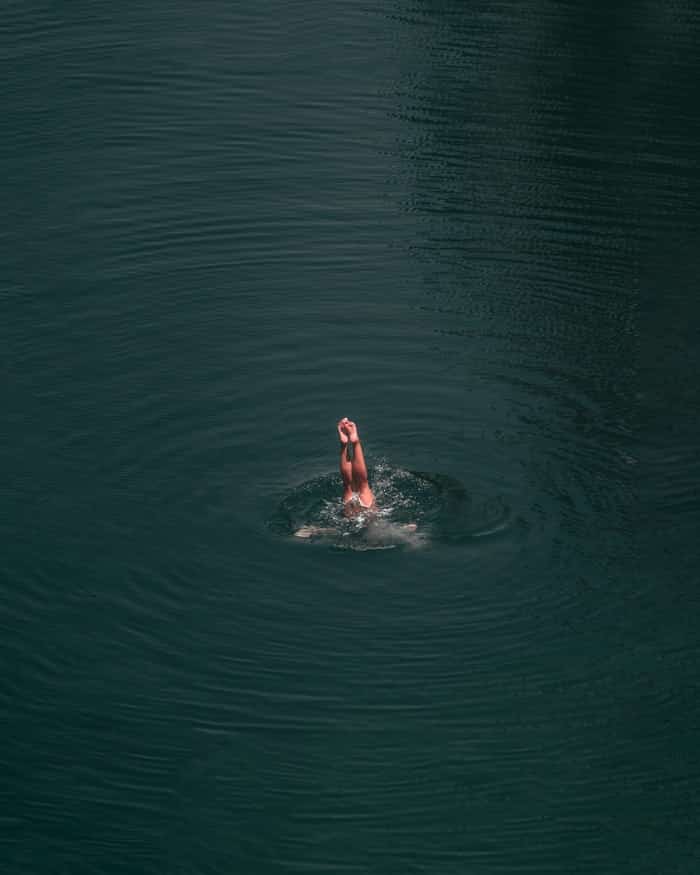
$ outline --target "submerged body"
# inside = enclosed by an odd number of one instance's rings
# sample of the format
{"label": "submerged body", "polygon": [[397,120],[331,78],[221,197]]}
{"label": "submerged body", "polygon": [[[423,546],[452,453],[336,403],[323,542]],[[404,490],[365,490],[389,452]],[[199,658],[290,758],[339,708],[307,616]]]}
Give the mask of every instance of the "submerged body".
{"label": "submerged body", "polygon": [[[363,513],[370,513],[377,508],[374,495],[369,485],[367,470],[357,427],[355,423],[345,417],[337,423],[337,430],[340,442],[340,456],[339,465],[343,488],[343,513],[346,518],[356,517]],[[303,526],[295,532],[295,537],[308,538],[315,536],[337,534],[334,528],[321,528],[313,526]]]}
{"label": "submerged body", "polygon": [[[356,424],[346,417],[337,422],[337,429],[340,442],[340,453],[339,466],[343,488],[342,497],[344,517],[349,520],[354,519],[362,525],[370,543],[375,542],[403,540],[408,533],[416,531],[416,527],[413,523],[399,526],[378,518],[376,500],[370,485],[362,446]],[[329,527],[303,526],[294,533],[297,538],[309,538],[317,536],[333,536],[339,534],[338,529]]]}
{"label": "submerged body", "polygon": [[343,503],[346,516],[354,514],[363,510],[372,510],[375,506],[375,498],[369,484],[367,470],[362,446],[356,424],[345,417],[338,422],[337,427],[340,443],[340,457],[339,464],[343,485]]}

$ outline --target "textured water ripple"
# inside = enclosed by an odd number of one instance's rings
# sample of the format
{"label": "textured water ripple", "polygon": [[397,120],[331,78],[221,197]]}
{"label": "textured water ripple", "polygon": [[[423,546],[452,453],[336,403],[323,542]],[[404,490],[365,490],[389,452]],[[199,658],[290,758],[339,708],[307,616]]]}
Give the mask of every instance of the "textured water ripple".
{"label": "textured water ripple", "polygon": [[[694,872],[697,724],[697,368],[698,116],[696,104],[698,13],[686,4],[584,10],[565,3],[432,6],[410,0],[379,9],[339,2],[301,11],[286,4],[122,7],[6,3],[0,33],[4,81],[4,272],[0,284],[3,425],[0,576],[2,872],[604,872]],[[294,543],[278,509],[336,518],[339,504],[334,423],[343,414],[358,418],[370,463],[390,472],[439,472],[442,483],[461,484],[469,505],[439,500],[443,537],[424,550],[328,551]],[[409,490],[378,472],[388,508],[431,516],[435,493]]]}

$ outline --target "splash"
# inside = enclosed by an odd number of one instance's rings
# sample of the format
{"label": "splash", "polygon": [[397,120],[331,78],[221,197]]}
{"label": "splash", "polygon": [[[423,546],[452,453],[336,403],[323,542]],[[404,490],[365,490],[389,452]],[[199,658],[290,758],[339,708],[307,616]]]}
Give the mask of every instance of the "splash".
{"label": "splash", "polygon": [[309,540],[325,543],[339,549],[366,550],[381,550],[397,548],[420,549],[432,543],[463,543],[500,532],[509,526],[509,509],[499,499],[479,500],[469,493],[461,482],[447,475],[401,469],[382,462],[370,469],[370,480],[378,509],[347,518],[343,513],[338,474],[328,474],[303,483],[284,498],[269,523],[270,529],[278,535],[287,536],[300,532]]}

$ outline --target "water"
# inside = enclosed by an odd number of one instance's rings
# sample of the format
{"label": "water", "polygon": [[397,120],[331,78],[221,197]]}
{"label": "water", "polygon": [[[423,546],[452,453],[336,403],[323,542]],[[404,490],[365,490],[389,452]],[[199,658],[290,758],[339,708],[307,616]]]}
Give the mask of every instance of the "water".
{"label": "water", "polygon": [[[485,873],[692,873],[698,868],[697,640],[698,412],[697,277],[699,228],[698,13],[686,3],[579,6],[552,2],[479,4],[400,0],[384,5],[194,4],[6,3],[0,33],[4,93],[1,311],[2,401],[0,765],[2,873],[458,872]],[[371,465],[426,523],[421,549],[348,550],[294,539],[279,517],[306,495],[332,516],[338,417],[357,418]]]}

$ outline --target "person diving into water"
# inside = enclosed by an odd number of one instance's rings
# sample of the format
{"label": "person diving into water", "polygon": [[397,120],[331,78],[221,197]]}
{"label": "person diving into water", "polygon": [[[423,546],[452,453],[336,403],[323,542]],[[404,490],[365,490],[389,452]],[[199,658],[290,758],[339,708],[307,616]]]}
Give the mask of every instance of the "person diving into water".
{"label": "person diving into water", "polygon": [[[340,442],[340,453],[339,466],[343,488],[342,498],[343,504],[343,515],[347,518],[357,518],[359,522],[365,522],[369,530],[376,522],[377,506],[374,494],[369,484],[368,474],[358,430],[356,423],[344,417],[337,424],[337,430]],[[334,528],[311,526],[303,526],[293,533],[297,538],[309,538],[317,536],[338,534],[338,530]],[[382,529],[386,534],[391,530],[396,534],[416,531],[416,525],[412,523],[397,527],[384,522]]]}
{"label": "person diving into water", "polygon": [[340,471],[343,483],[343,510],[346,517],[355,516],[363,510],[370,511],[376,509],[375,497],[369,485],[367,471],[361,442],[356,424],[346,417],[339,421],[337,428],[340,440]]}

